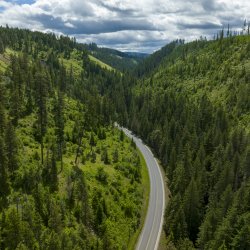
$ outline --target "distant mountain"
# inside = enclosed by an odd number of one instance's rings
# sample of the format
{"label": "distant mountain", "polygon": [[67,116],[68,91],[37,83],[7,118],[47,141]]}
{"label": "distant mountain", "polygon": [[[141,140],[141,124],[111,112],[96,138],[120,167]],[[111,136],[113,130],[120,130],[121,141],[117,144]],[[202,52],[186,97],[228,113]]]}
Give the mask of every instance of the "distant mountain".
{"label": "distant mountain", "polygon": [[92,43],[93,44],[86,45],[86,49],[90,52],[91,55],[112,67],[121,71],[125,71],[132,70],[148,56],[149,55],[145,53],[129,52],[123,52],[116,50],[108,48],[102,48],[97,46],[96,44]]}
{"label": "distant mountain", "polygon": [[137,52],[122,52],[127,55],[131,58],[143,58],[143,59],[147,58],[150,54]]}

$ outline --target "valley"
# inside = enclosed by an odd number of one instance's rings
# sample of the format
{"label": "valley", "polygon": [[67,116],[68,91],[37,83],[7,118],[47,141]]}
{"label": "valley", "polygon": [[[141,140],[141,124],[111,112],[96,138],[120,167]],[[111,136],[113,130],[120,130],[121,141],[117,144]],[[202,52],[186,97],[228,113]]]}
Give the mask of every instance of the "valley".
{"label": "valley", "polygon": [[[171,42],[151,55],[143,53],[130,53],[79,43],[73,38],[15,28],[0,27],[0,249],[101,249],[105,250],[120,249],[157,249],[161,230],[165,236],[165,241],[160,244],[163,249],[249,249],[250,219],[250,150],[249,146],[250,116],[250,36],[246,33],[226,35],[222,30],[212,40],[201,38],[187,43],[179,39]],[[170,200],[166,202],[164,184],[170,188]],[[126,129],[120,130],[115,126],[116,122]],[[159,169],[159,164],[164,170],[163,175]]]}

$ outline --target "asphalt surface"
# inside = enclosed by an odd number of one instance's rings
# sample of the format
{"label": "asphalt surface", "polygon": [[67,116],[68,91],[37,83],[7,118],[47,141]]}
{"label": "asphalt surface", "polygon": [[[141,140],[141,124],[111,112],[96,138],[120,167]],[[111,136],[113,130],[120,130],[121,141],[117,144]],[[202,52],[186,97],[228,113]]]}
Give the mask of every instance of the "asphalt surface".
{"label": "asphalt surface", "polygon": [[132,138],[143,155],[146,162],[149,174],[150,180],[150,191],[149,204],[147,213],[143,228],[138,240],[136,248],[138,250],[156,250],[158,247],[161,233],[162,229],[165,205],[165,199],[164,180],[161,173],[160,168],[153,154],[149,148],[143,143],[141,139],[133,135],[130,131],[125,128],[121,128],[128,137]]}

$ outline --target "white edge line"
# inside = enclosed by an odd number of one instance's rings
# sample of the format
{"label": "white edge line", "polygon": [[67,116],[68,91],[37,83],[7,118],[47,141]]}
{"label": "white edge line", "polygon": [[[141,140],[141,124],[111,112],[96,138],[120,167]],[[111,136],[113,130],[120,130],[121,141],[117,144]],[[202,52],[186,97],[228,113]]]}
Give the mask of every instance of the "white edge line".
{"label": "white edge line", "polygon": [[158,168],[157,168],[160,174],[161,178],[161,183],[163,191],[163,201],[162,214],[161,219],[160,226],[157,238],[156,244],[154,250],[157,250],[159,245],[160,237],[162,230],[164,217],[165,203],[165,190],[162,174],[158,163],[155,158],[154,159],[157,164]]}
{"label": "white edge line", "polygon": [[158,248],[159,243],[160,239],[160,236],[162,231],[164,215],[165,203],[165,190],[162,174],[160,168],[160,167],[153,154],[150,148],[146,145],[145,145],[150,152],[153,156],[155,162],[157,166],[158,173],[159,173],[161,178],[161,182],[163,193],[163,203],[161,219],[160,226],[157,237],[156,244],[154,248],[154,250],[157,250]]}

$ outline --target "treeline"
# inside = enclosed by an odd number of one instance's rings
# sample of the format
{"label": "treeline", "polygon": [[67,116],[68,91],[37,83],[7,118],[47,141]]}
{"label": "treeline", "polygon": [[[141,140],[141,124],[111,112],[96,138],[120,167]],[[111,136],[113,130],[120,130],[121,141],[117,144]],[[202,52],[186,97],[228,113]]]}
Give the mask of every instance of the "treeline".
{"label": "treeline", "polygon": [[7,47],[17,51],[22,51],[28,54],[32,54],[35,59],[38,56],[39,52],[45,51],[52,50],[56,53],[64,53],[65,57],[69,57],[72,50],[76,47],[83,47],[83,45],[78,45],[75,39],[71,39],[68,37],[62,36],[58,37],[54,34],[44,34],[40,32],[32,32],[28,30],[21,29],[15,28],[11,28],[7,27],[0,27],[0,50],[1,52]]}
{"label": "treeline", "polygon": [[[182,51],[182,57],[185,57],[185,53],[191,48],[207,46],[209,42],[206,37],[201,36],[200,38],[193,42],[185,44],[185,40],[181,39],[178,39],[171,42],[152,54],[144,60],[136,67],[131,71],[135,77],[140,78],[146,78],[150,76],[155,70],[157,73],[157,68],[161,65],[167,66],[164,61],[168,60],[172,60],[179,58],[178,52]],[[221,41],[220,45],[224,45],[226,50],[228,49],[228,41],[232,41],[237,40],[237,36],[249,36],[250,32],[250,23],[245,20],[243,25],[242,30],[232,30],[229,23],[225,29],[223,26],[223,29],[219,31],[214,35],[213,40],[210,40],[211,44],[215,41]],[[217,46],[216,49],[221,50],[221,46]],[[180,44],[181,50],[176,49]],[[226,38],[231,38],[226,40],[226,42],[222,40]],[[206,64],[209,66],[213,66],[215,64]],[[192,56],[195,57],[195,52]],[[218,43],[213,43],[216,44]]]}
{"label": "treeline", "polygon": [[29,30],[20,29],[16,28],[15,29],[6,27],[0,27],[0,53],[3,53],[4,49],[7,47],[17,51],[21,51],[30,54],[32,54],[33,58],[41,57],[42,52],[52,51],[57,57],[60,53],[66,59],[70,59],[72,51],[75,49],[78,51],[83,51],[87,54],[93,54],[97,58],[112,67],[121,71],[127,71],[131,70],[141,62],[144,61],[142,57],[135,55],[129,55],[123,52],[107,48],[100,48],[95,44],[83,44],[77,43],[75,38],[72,38],[64,36],[57,36],[52,33],[46,34],[46,35],[40,32],[32,32]]}

